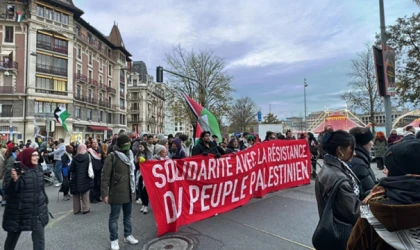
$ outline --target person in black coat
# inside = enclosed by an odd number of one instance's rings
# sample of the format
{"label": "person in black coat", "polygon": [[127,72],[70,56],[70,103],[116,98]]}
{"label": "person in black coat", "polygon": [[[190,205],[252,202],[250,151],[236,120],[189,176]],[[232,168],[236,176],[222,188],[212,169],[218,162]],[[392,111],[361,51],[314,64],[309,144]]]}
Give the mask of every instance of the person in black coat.
{"label": "person in black coat", "polygon": [[309,147],[311,154],[312,175],[312,179],[313,177],[315,179],[317,175],[316,172],[317,163],[318,155],[318,147],[319,145],[313,133],[309,132],[308,131],[307,138]]}
{"label": "person in black coat", "polygon": [[33,248],[41,250],[45,249],[45,241],[44,228],[49,222],[47,205],[49,201],[44,189],[44,175],[41,166],[38,164],[39,154],[34,148],[27,148],[20,153],[17,159],[20,163],[16,162],[11,171],[5,176],[6,184],[5,188],[7,191],[7,201],[3,217],[2,227],[7,233],[7,237],[5,242],[4,249],[11,250],[15,249],[18,240],[22,231],[32,231]]}
{"label": "person in black coat", "polygon": [[192,156],[203,154],[205,156],[209,154],[213,154],[217,156],[218,158],[221,155],[217,147],[217,145],[210,140],[210,134],[212,134],[208,131],[203,131],[200,136],[199,142],[193,148],[192,152]]}
{"label": "person in black coat", "polygon": [[362,199],[364,199],[366,195],[368,195],[372,189],[377,183],[375,175],[370,165],[371,162],[370,151],[373,145],[372,141],[374,137],[369,127],[355,127],[349,131],[355,138],[356,142],[355,155],[349,164],[352,170],[361,182],[362,189]]}
{"label": "person in black coat", "polygon": [[[73,157],[69,170],[70,174],[70,191],[73,196],[73,210],[74,214],[78,214],[82,211],[85,215],[90,212],[90,201],[89,192],[93,185],[93,180],[88,175],[89,162],[93,161],[87,152],[87,148],[85,144],[80,144],[77,151],[77,155]],[[82,205],[81,207],[80,200],[82,196]]]}
{"label": "person in black coat", "polygon": [[95,203],[100,202],[102,201],[101,196],[100,190],[101,184],[101,176],[104,160],[105,159],[103,156],[102,149],[100,148],[98,143],[96,139],[92,139],[91,142],[91,148],[88,149],[88,153],[90,154],[91,158],[91,160],[94,172],[94,186],[91,192],[90,193],[90,197],[91,203]]}

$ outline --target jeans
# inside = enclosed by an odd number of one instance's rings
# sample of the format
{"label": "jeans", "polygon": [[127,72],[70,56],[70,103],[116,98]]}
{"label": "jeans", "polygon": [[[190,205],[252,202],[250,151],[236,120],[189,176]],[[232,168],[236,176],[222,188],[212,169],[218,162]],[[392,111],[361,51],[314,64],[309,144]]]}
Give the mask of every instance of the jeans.
{"label": "jeans", "polygon": [[[39,219],[36,228],[32,232],[33,249],[36,250],[44,250],[45,248],[45,240],[44,227]],[[14,250],[20,236],[21,232],[20,231],[18,232],[7,232],[7,237],[5,242],[4,249],[10,250]]]}
{"label": "jeans", "polygon": [[62,183],[63,179],[62,178],[62,161],[60,160],[56,160],[54,166],[54,173],[56,177],[58,182],[61,183]]}
{"label": "jeans", "polygon": [[121,204],[110,204],[111,210],[109,218],[109,224],[110,240],[113,241],[118,239],[118,219],[120,214],[121,208],[123,211],[123,217],[124,233],[124,237],[129,237],[132,233],[131,215],[132,207],[132,202],[127,202],[129,203]]}

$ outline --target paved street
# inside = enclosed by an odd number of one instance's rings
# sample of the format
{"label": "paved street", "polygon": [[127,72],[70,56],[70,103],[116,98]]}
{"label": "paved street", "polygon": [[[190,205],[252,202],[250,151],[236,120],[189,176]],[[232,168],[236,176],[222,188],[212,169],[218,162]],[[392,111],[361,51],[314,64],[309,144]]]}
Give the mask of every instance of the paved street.
{"label": "paved street", "polygon": [[[255,199],[244,206],[223,214],[181,228],[179,232],[167,236],[178,236],[182,239],[186,238],[194,245],[194,249],[206,250],[223,249],[229,250],[238,249],[270,249],[295,250],[312,249],[311,238],[318,221],[318,217],[314,192],[314,183],[312,180],[311,184],[270,194],[262,199]],[[104,203],[92,204],[91,213],[84,215],[72,215],[72,201],[57,201],[57,188],[48,186],[47,191],[50,198],[49,208],[55,217],[46,228],[46,250],[73,250],[110,249],[107,223],[108,219],[109,207]],[[134,247],[122,242],[123,236],[123,228],[121,222],[119,227],[120,249],[164,249],[155,244],[149,243],[156,239],[156,228],[152,212],[147,215],[140,214],[140,205],[133,205],[133,235],[141,242]],[[32,248],[30,233],[23,233],[16,249],[24,250]],[[180,246],[186,246],[187,242],[182,240],[178,248],[175,241],[172,248],[167,249],[187,249]],[[3,230],[0,234],[1,250],[6,234]],[[376,164],[371,165],[378,177],[383,177],[382,173],[376,169]],[[0,208],[2,214],[5,208]]]}

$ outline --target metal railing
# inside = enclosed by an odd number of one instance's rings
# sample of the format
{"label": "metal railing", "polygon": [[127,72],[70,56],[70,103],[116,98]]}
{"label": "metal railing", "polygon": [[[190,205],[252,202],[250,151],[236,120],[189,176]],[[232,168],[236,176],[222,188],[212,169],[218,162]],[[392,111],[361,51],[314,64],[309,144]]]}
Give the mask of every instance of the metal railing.
{"label": "metal railing", "polygon": [[111,87],[107,87],[107,91],[110,92],[110,93],[115,95],[116,93],[116,89]]}
{"label": "metal railing", "polygon": [[10,69],[18,69],[18,63],[15,61],[8,60],[10,61],[6,61],[0,62],[0,67]]}
{"label": "metal railing", "polygon": [[68,92],[66,91],[59,91],[51,89],[35,89],[35,92],[40,93],[44,93],[56,95],[67,96],[68,94]]}
{"label": "metal railing", "polygon": [[54,74],[58,75],[67,76],[67,69],[65,68],[58,67],[50,65],[38,64],[36,66],[36,70],[39,72]]}
{"label": "metal railing", "polygon": [[76,81],[78,81],[82,83],[88,83],[88,79],[85,75],[78,73],[74,73],[74,77]]}

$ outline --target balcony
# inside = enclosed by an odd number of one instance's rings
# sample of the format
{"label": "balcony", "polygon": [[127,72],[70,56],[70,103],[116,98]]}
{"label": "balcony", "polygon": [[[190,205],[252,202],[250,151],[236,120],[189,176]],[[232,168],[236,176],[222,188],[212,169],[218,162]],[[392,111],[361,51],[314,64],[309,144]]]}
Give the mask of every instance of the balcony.
{"label": "balcony", "polygon": [[87,97],[82,95],[79,95],[75,94],[74,97],[74,99],[79,101],[86,102],[87,102]]}
{"label": "balcony", "polygon": [[64,76],[67,76],[67,69],[65,68],[57,67],[49,65],[39,64],[36,65],[36,70],[39,72],[53,74]]}
{"label": "balcony", "polygon": [[115,95],[116,93],[116,89],[111,87],[107,87],[107,91],[112,94]]}
{"label": "balcony", "polygon": [[15,93],[14,87],[12,86],[0,86],[0,94],[11,94]]}
{"label": "balcony", "polygon": [[104,84],[100,82],[99,84],[99,88],[103,90],[107,90],[107,86]]}
{"label": "balcony", "polygon": [[76,35],[78,38],[79,39],[92,47],[97,51],[101,53],[105,56],[109,56],[107,54],[107,48],[98,40],[93,39],[93,38],[94,37],[83,34],[79,31],[76,30]]}
{"label": "balcony", "polygon": [[143,122],[143,119],[142,119],[138,117],[133,117],[135,118],[128,118],[128,123],[139,123]]}
{"label": "balcony", "polygon": [[126,108],[125,107],[118,105],[112,105],[112,108],[115,110],[124,110],[125,112]]}
{"label": "balcony", "polygon": [[13,111],[9,110],[5,111],[0,112],[0,117],[13,117]]}
{"label": "balcony", "polygon": [[37,43],[37,47],[40,48],[47,50],[53,51],[64,54],[68,54],[68,48],[67,46],[63,46],[55,44],[50,43],[52,42],[38,40]]}
{"label": "balcony", "polygon": [[96,105],[98,103],[97,99],[92,96],[88,96],[87,99],[87,103],[94,104]]}
{"label": "balcony", "polygon": [[0,62],[0,68],[8,69],[12,69],[17,70],[18,68],[18,63],[14,61],[8,60],[10,61],[6,61]]}
{"label": "balcony", "polygon": [[66,91],[59,91],[51,89],[42,89],[38,88],[34,90],[36,91],[35,92],[39,93],[43,93],[55,95],[67,96],[68,94],[68,92]]}
{"label": "balcony", "polygon": [[88,78],[84,75],[79,73],[76,73],[75,72],[74,77],[77,82],[87,84],[88,82]]}
{"label": "balcony", "polygon": [[94,86],[97,87],[99,87],[99,85],[98,81],[97,81],[93,79],[89,79],[89,83]]}
{"label": "balcony", "polygon": [[99,100],[99,106],[106,108],[111,108],[112,106],[110,103],[102,100]]}

